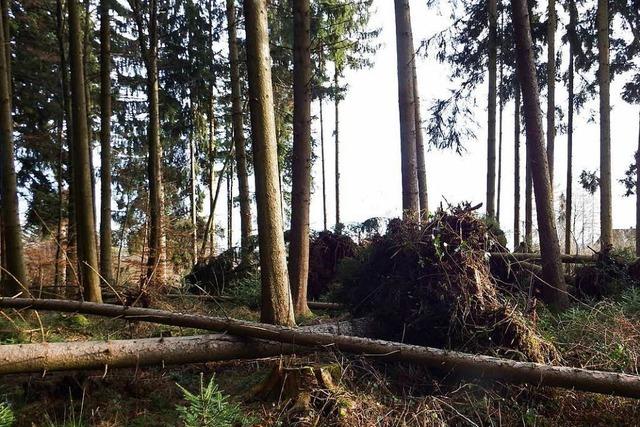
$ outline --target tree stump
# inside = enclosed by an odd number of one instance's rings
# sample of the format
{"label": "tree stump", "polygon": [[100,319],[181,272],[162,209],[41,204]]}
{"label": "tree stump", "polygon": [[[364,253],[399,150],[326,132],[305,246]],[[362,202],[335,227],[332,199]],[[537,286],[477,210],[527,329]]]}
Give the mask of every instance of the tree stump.
{"label": "tree stump", "polygon": [[320,420],[332,420],[332,425],[341,425],[349,410],[354,406],[350,394],[339,385],[342,374],[342,368],[338,363],[326,364],[295,364],[287,366],[283,361],[275,366],[263,382],[257,385],[252,391],[253,398],[264,400],[276,401],[279,405],[283,404],[288,425],[305,426],[316,426]]}

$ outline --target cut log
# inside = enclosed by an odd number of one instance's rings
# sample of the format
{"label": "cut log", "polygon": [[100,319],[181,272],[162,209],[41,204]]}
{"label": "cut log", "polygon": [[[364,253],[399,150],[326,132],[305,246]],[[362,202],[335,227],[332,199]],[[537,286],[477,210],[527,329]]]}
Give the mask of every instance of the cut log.
{"label": "cut log", "polygon": [[221,334],[199,336],[152,338],[129,340],[96,341],[4,345],[0,346],[0,374],[31,373],[53,371],[122,368],[157,365],[169,365],[243,359],[254,359],[289,354],[305,349],[295,345],[257,340],[245,340]]}
{"label": "cut log", "polygon": [[[541,261],[541,255],[536,253],[524,253],[498,252],[491,252],[489,255],[493,257],[504,258],[511,261]],[[591,263],[597,261],[597,257],[592,255],[579,255],[561,254],[561,261],[564,263]]]}
{"label": "cut log", "polygon": [[[55,300],[15,299],[3,297],[0,301],[1,308],[25,308],[71,312],[150,322],[201,329],[222,331],[238,336],[318,348],[331,349],[386,360],[410,362],[434,368],[446,372],[453,371],[459,375],[477,379],[498,379],[506,382],[558,387],[629,397],[640,398],[640,376],[575,368],[516,361],[481,355],[475,355],[439,349],[357,337],[307,331],[293,328],[238,320],[229,318],[208,317],[199,315],[170,313],[160,310],[118,306],[93,303]],[[0,346],[0,364],[7,364],[12,346]]]}

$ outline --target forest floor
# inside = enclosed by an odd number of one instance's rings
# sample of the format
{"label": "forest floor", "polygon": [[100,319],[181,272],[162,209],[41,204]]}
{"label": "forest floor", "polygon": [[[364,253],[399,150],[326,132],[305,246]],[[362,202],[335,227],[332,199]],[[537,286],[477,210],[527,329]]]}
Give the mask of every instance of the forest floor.
{"label": "forest floor", "polygon": [[[235,419],[235,425],[338,425],[349,426],[514,425],[635,425],[640,417],[640,401],[568,390],[464,380],[452,377],[442,378],[425,369],[397,363],[384,364],[345,354],[327,353],[306,356],[133,369],[111,369],[107,371],[53,373],[5,376],[0,381],[0,401],[4,400],[15,417],[15,426],[150,426],[207,425],[197,419],[207,411],[224,410]],[[590,305],[581,304],[557,316],[542,312],[537,321],[538,331],[558,347],[565,365],[637,374],[640,357],[640,290],[631,287],[616,297]],[[202,331],[150,324],[72,315],[41,313],[37,316],[8,310],[0,320],[0,344],[191,335]],[[258,399],[255,390],[277,365],[292,366],[333,366],[334,387],[313,392],[304,416],[292,419],[292,403],[280,398]],[[159,298],[153,301],[152,307],[181,312],[221,315],[257,321],[256,295],[246,295],[237,303],[204,302],[194,298]],[[318,323],[347,315],[343,313],[318,312],[305,323]],[[221,391],[204,404],[197,398],[210,382]],[[195,394],[190,399],[183,389]]]}

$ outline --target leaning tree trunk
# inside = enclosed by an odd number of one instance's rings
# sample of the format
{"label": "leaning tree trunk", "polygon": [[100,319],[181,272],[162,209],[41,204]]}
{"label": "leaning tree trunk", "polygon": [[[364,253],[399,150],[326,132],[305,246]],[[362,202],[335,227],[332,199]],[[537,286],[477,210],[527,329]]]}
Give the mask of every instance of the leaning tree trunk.
{"label": "leaning tree trunk", "polygon": [[416,144],[417,166],[417,173],[419,197],[420,218],[426,221],[429,213],[428,204],[428,194],[426,170],[424,139],[422,128],[421,108],[417,75],[417,61],[414,59],[412,66],[414,96],[415,116]]}
{"label": "leaning tree trunk", "polygon": [[417,168],[416,141],[415,97],[413,73],[414,53],[409,2],[408,0],[394,0],[395,8],[397,61],[398,94],[401,146],[402,196],[403,218],[417,219],[416,215],[419,211],[419,194]]}
{"label": "leaning tree trunk", "polygon": [[517,69],[522,91],[527,139],[527,150],[530,155],[532,180],[533,178],[542,260],[543,276],[546,283],[543,289],[543,298],[550,305],[556,308],[564,307],[568,301],[567,289],[560,259],[560,250],[555,223],[549,170],[544,147],[544,134],[535,64],[533,56],[530,21],[526,0],[512,0],[514,34],[516,42],[517,53],[516,57]]}
{"label": "leaning tree trunk", "polygon": [[258,228],[262,291],[262,301],[261,320],[267,323],[290,325],[295,324],[294,311],[289,289],[279,189],[278,162],[270,58],[266,0],[244,0],[244,10],[246,26],[247,63],[249,85],[252,137],[256,190],[256,200],[258,211]]}
{"label": "leaning tree trunk", "polygon": [[0,164],[2,175],[2,233],[5,245],[3,251],[6,257],[6,267],[7,271],[1,289],[3,295],[14,295],[24,290],[28,294],[27,288],[28,284],[23,254],[23,248],[18,201],[14,153],[9,72],[7,62],[7,50],[10,46],[9,41],[5,40],[6,32],[4,27],[7,21],[0,18]]}
{"label": "leaning tree trunk", "polygon": [[612,247],[612,209],[611,176],[611,146],[610,123],[610,76],[609,53],[609,0],[598,0],[597,16],[598,38],[598,53],[599,69],[598,73],[600,109],[600,206],[601,250],[606,251]]}
{"label": "leaning tree trunk", "polygon": [[547,112],[546,116],[547,120],[547,143],[546,152],[548,161],[551,187],[553,193],[554,169],[554,155],[555,135],[556,131],[555,126],[555,87],[556,65],[555,57],[556,53],[555,48],[555,35],[557,22],[555,4],[555,0],[548,0],[547,40],[547,85],[548,89],[547,102]]}
{"label": "leaning tree trunk", "polygon": [[311,186],[311,80],[312,74],[311,67],[310,0],[298,0],[293,3],[293,45],[294,49],[293,82],[293,94],[294,98],[293,115],[292,207],[289,258],[289,279],[296,316],[306,315],[310,312],[307,302],[307,287],[309,268],[309,214]]}
{"label": "leaning tree trunk", "polygon": [[251,231],[251,205],[247,167],[243,120],[243,114],[241,102],[241,91],[237,37],[237,25],[236,12],[234,4],[234,0],[227,0],[227,10],[228,34],[230,69],[231,75],[232,107],[232,122],[238,182],[240,209],[242,262],[245,263],[248,261]]}
{"label": "leaning tree trunk", "polygon": [[520,219],[520,209],[521,189],[520,180],[521,182],[520,168],[520,136],[521,132],[520,123],[520,106],[521,102],[520,95],[520,86],[516,79],[514,91],[514,248],[519,247],[521,242]]}
{"label": "leaning tree trunk", "polygon": [[69,14],[69,27],[71,78],[72,112],[73,165],[75,192],[75,210],[77,230],[78,259],[80,274],[84,292],[83,298],[89,301],[98,302],[102,301],[98,268],[98,261],[93,210],[92,181],[90,167],[87,114],[85,94],[84,71],[82,55],[80,20],[77,0],[70,0],[68,4]]}
{"label": "leaning tree trunk", "polygon": [[100,65],[101,87],[100,99],[101,105],[101,131],[100,135],[101,153],[101,168],[100,172],[101,186],[100,246],[100,276],[109,284],[113,284],[112,249],[111,210],[111,161],[110,138],[111,104],[111,63],[110,40],[109,0],[101,0],[100,5]]}
{"label": "leaning tree trunk", "polygon": [[[189,159],[190,181],[190,216],[191,228],[190,232],[191,236],[191,249],[192,261],[194,265],[198,262],[197,233],[197,181],[196,158],[195,114],[193,102],[193,99],[190,99],[190,108],[191,126],[189,138]],[[191,93],[190,97],[194,95]]]}
{"label": "leaning tree trunk", "polygon": [[488,0],[489,33],[488,46],[488,77],[489,81],[488,98],[488,127],[487,150],[486,207],[487,216],[492,217],[496,216],[495,203],[496,177],[496,122],[497,80],[497,0]]}

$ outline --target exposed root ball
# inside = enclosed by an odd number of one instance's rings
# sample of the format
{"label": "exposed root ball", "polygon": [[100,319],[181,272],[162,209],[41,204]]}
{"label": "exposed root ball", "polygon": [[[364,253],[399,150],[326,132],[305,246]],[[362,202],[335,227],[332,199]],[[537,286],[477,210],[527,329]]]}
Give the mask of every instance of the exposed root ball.
{"label": "exposed root ball", "polygon": [[555,360],[558,354],[551,345],[538,336],[519,311],[507,303],[497,290],[495,282],[489,272],[486,251],[497,244],[485,224],[468,209],[461,207],[448,212],[438,212],[433,220],[423,226],[407,223],[390,224],[388,233],[372,242],[357,261],[346,262],[343,283],[353,311],[372,314],[377,321],[382,337],[418,344],[452,348],[466,351],[495,353],[514,358],[539,362]]}
{"label": "exposed root ball", "polygon": [[355,257],[359,248],[349,236],[328,231],[323,231],[313,235],[310,244],[308,291],[309,298],[316,299],[327,291],[329,285],[335,281],[339,262],[348,257]]}
{"label": "exposed root ball", "polygon": [[583,297],[600,299],[607,296],[618,294],[624,289],[637,283],[637,279],[632,276],[635,272],[634,268],[634,264],[629,265],[621,258],[612,255],[608,253],[599,253],[597,262],[593,265],[589,265],[578,267],[575,274],[575,286],[579,297]]}

